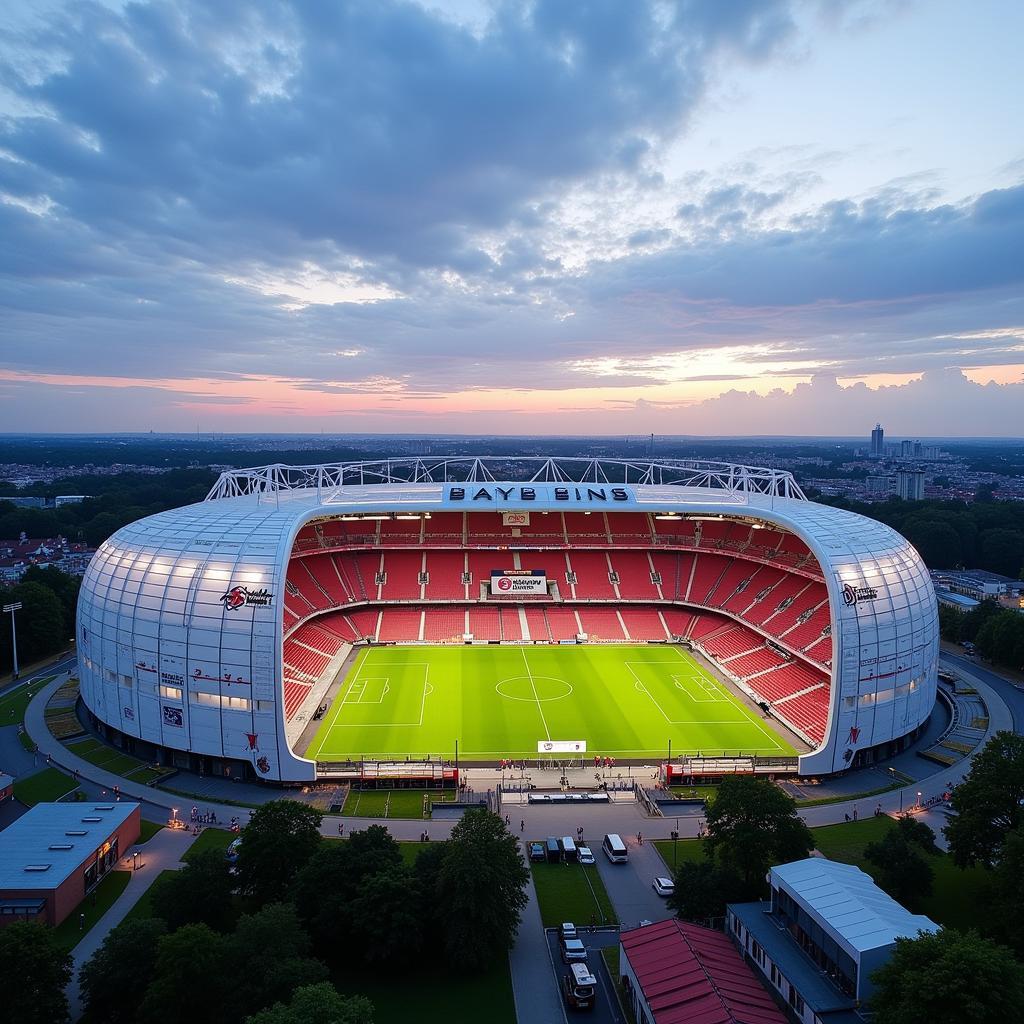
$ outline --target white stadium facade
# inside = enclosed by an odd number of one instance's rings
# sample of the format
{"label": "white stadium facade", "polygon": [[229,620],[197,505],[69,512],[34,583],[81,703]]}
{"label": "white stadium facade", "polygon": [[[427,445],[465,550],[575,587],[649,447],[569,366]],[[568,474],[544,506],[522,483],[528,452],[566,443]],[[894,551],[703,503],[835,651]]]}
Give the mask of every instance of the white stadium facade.
{"label": "white stadium facade", "polygon": [[[412,459],[299,467],[279,465],[223,473],[205,501],[142,519],[120,529],[99,548],[85,576],[78,606],[77,642],[82,701],[99,730],[142,756],[205,772],[289,783],[314,781],[318,766],[292,748],[352,646],[368,643],[451,643],[680,642],[712,661],[737,691],[766,710],[800,743],[799,774],[824,775],[890,756],[919,734],[936,701],[939,632],[936,600],[927,569],[908,540],[876,521],[807,500],[788,472],[715,463],[526,458]],[[491,593],[485,578],[496,570],[544,577],[539,591],[518,602]]]}

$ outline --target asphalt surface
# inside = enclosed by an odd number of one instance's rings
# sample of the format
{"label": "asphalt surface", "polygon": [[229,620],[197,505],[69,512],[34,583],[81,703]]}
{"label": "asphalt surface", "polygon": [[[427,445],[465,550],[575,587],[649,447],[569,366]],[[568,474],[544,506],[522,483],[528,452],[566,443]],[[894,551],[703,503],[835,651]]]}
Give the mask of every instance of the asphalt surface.
{"label": "asphalt surface", "polygon": [[[595,988],[595,1003],[593,1009],[582,1011],[566,1008],[564,998],[561,993],[562,977],[569,973],[569,966],[562,961],[560,940],[557,929],[550,929],[545,933],[556,989],[564,1010],[564,1019],[583,1017],[598,1024],[627,1024],[620,1009],[615,992],[616,980],[612,978],[600,950],[609,946],[617,946],[619,941],[618,930],[580,931],[578,935],[590,954],[588,958],[588,967],[599,983]],[[520,1021],[528,1020],[532,1023],[532,1019],[519,1016]]]}

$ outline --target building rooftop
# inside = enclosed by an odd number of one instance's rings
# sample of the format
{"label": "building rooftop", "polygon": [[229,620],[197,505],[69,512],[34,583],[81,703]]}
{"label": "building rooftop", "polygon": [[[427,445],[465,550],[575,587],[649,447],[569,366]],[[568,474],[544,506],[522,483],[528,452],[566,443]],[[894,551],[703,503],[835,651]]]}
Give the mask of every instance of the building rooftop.
{"label": "building rooftop", "polygon": [[899,937],[915,937],[919,931],[934,932],[939,927],[926,916],[912,914],[877,886],[867,874],[855,866],[843,864],[819,857],[812,857],[771,868],[771,888],[781,887],[796,898],[820,919],[825,930],[851,953],[860,953],[890,945]]}
{"label": "building rooftop", "polygon": [[124,801],[106,804],[85,802],[71,803],[41,803],[32,808],[0,833],[0,890],[18,890],[49,889],[58,887],[124,823],[139,804]]}
{"label": "building rooftop", "polygon": [[654,1024],[784,1024],[787,1019],[724,933],[674,919],[664,921],[620,933],[620,941],[654,1016]]}
{"label": "building rooftop", "polygon": [[782,972],[793,984],[816,1014],[830,1013],[854,1008],[855,1000],[844,995],[800,948],[795,939],[766,912],[770,904],[759,902],[729,905],[728,910],[742,922],[750,934],[766,951]]}

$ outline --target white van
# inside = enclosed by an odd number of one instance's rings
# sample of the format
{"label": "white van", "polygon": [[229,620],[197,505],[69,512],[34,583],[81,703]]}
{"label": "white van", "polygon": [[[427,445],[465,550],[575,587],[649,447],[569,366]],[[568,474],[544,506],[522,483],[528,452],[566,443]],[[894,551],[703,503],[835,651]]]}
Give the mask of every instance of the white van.
{"label": "white van", "polygon": [[625,863],[628,859],[628,854],[626,846],[618,834],[606,834],[601,847],[611,863]]}
{"label": "white van", "polygon": [[577,849],[573,838],[569,836],[565,836],[561,838],[561,846],[564,859],[567,863],[572,863],[577,861]]}

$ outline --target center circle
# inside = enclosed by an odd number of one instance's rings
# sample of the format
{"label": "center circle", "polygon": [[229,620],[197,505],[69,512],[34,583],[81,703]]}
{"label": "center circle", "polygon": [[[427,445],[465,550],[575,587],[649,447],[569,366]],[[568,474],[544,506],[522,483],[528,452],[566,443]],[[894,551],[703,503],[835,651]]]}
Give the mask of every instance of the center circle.
{"label": "center circle", "polygon": [[522,675],[505,679],[496,684],[495,690],[502,696],[512,700],[525,701],[531,703],[558,700],[568,696],[573,692],[573,686],[561,678],[537,675],[531,676]]}

